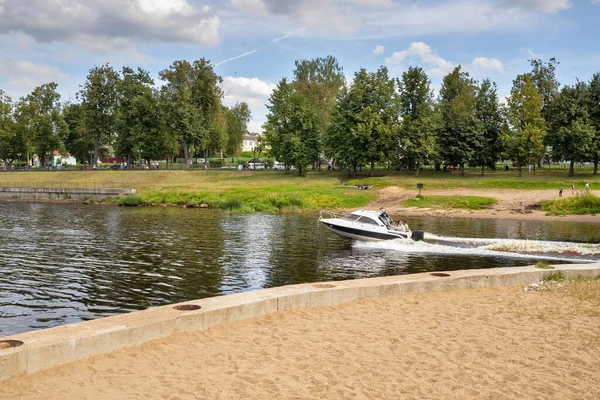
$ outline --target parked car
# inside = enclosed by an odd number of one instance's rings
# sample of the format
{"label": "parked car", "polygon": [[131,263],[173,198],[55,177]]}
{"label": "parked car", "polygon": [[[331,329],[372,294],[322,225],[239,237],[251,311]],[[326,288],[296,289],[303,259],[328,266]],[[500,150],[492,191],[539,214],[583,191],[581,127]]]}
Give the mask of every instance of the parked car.
{"label": "parked car", "polygon": [[[286,167],[283,163],[278,162],[274,162],[273,165],[273,170],[279,170],[283,171],[286,170]],[[294,170],[294,166],[290,166],[292,165],[288,166],[287,165],[287,170],[289,171]]]}
{"label": "parked car", "polygon": [[265,168],[264,163],[260,162],[256,162],[256,163],[251,162],[249,163],[248,164],[248,169],[253,170],[264,170]]}

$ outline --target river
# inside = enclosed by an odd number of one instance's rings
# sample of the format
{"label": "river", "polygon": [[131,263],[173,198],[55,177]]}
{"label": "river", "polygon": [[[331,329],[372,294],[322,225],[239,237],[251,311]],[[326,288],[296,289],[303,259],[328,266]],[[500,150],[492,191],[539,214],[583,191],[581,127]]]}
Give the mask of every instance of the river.
{"label": "river", "polygon": [[173,208],[127,208],[65,204],[0,203],[0,337],[30,330],[39,329],[182,301],[296,283],[365,278],[430,271],[521,266],[545,259],[557,262],[600,261],[600,225],[593,223],[465,219],[413,218],[409,220],[412,229],[422,229],[427,232],[425,243],[404,242],[354,243],[337,238],[317,222],[317,215],[295,214],[274,215],[264,214],[237,215],[211,211]]}

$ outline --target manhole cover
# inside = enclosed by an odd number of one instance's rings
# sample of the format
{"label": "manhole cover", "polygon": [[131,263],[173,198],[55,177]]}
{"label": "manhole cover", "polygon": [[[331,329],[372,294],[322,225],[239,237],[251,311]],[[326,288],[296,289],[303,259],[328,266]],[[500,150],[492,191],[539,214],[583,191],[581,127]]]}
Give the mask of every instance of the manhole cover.
{"label": "manhole cover", "polygon": [[429,275],[433,276],[438,277],[449,277],[452,275],[445,273],[432,273]]}
{"label": "manhole cover", "polygon": [[180,305],[173,307],[175,310],[186,311],[198,310],[202,307],[198,305],[186,304],[184,305]]}
{"label": "manhole cover", "polygon": [[332,284],[314,284],[313,287],[317,288],[326,289],[331,288],[335,288],[336,286]]}
{"label": "manhole cover", "polygon": [[22,341],[16,340],[2,340],[4,341],[0,341],[0,350],[5,349],[11,348],[18,347],[24,344]]}

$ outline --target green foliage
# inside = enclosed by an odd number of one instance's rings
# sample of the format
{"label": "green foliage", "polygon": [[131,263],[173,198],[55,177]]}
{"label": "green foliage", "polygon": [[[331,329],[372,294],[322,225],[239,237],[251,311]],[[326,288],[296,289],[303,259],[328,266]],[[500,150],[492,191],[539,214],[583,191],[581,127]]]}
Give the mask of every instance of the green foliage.
{"label": "green foliage", "polygon": [[248,132],[247,125],[251,118],[251,113],[247,103],[238,103],[230,109],[224,108],[224,113],[226,129],[226,138],[227,136],[226,149],[227,153],[232,156],[232,163],[234,155],[241,149],[244,137]]}
{"label": "green foliage", "polygon": [[3,160],[11,161],[18,158],[16,154],[18,152],[16,140],[16,129],[14,121],[12,117],[13,111],[13,105],[11,99],[4,91],[0,90],[0,159]]}
{"label": "green foliage", "polygon": [[492,205],[497,203],[497,200],[492,198],[476,196],[423,196],[411,199],[410,199],[403,202],[403,206],[423,208],[437,208],[450,209],[448,208],[475,210],[480,210],[485,209]]}
{"label": "green foliage", "polygon": [[504,121],[498,100],[496,84],[486,78],[477,89],[475,112],[480,130],[478,133],[478,139],[475,143],[474,151],[470,163],[481,167],[483,172],[485,167],[495,170],[495,164],[503,150],[501,136],[501,132]]}
{"label": "green foliage", "polygon": [[513,86],[508,103],[508,125],[504,128],[503,135],[503,141],[506,148],[507,155],[518,164],[520,175],[523,166],[536,163],[538,158],[544,152],[544,142],[546,135],[546,123],[542,115],[542,99],[538,91],[534,85],[529,75],[521,75],[513,82]]}
{"label": "green foliage", "polygon": [[121,196],[115,199],[116,203],[120,205],[121,206],[139,206],[145,204],[140,195],[124,195],[126,196]]}
{"label": "green foliage", "polygon": [[113,143],[115,132],[115,122],[117,113],[118,99],[118,90],[119,74],[108,64],[99,67],[95,67],[90,70],[86,80],[77,95],[81,102],[83,110],[82,127],[93,138],[94,150],[92,165],[96,165],[99,157],[100,148]]}
{"label": "green foliage", "polygon": [[403,165],[412,164],[416,166],[416,175],[419,176],[420,167],[434,155],[436,123],[433,104],[433,97],[429,78],[422,67],[410,67],[403,75],[399,83],[399,98],[401,122],[399,132],[399,151],[404,159]]}
{"label": "green foliage", "polygon": [[543,282],[563,282],[567,280],[566,276],[563,271],[559,270],[557,270],[546,274],[545,273],[542,279]]}
{"label": "green foliage", "polygon": [[345,169],[356,172],[359,167],[371,163],[371,174],[373,174],[375,163],[389,159],[393,150],[396,148],[395,143],[398,119],[398,102],[395,89],[395,81],[389,77],[387,68],[382,67],[374,73],[370,73],[363,69],[355,73],[354,81],[350,89],[343,93],[333,116],[332,124],[328,132],[326,140],[326,153],[335,160],[336,164]]}
{"label": "green foliage", "polygon": [[551,113],[551,122],[552,134],[548,138],[548,142],[552,147],[553,157],[557,160],[570,160],[569,176],[574,176],[574,163],[588,160],[592,152],[596,132],[590,118],[590,90],[588,85],[582,81],[572,86],[565,86],[557,95],[553,96],[549,106]]}
{"label": "green foliage", "polygon": [[319,139],[319,120],[314,108],[303,94],[297,91],[294,86],[283,79],[278,85],[269,99],[267,121],[264,126],[266,138],[271,145],[271,150],[274,156],[286,165],[295,165],[301,176],[309,164],[318,159]]}
{"label": "green foliage", "polygon": [[477,87],[467,72],[462,71],[459,65],[449,74],[444,77],[440,93],[440,100],[441,124],[438,135],[438,140],[441,156],[450,165],[459,165],[463,175],[465,164],[473,159],[474,153],[483,146],[481,134],[481,122],[476,118],[477,104]]}
{"label": "green foliage", "polygon": [[595,215],[600,213],[600,198],[590,193],[583,193],[582,195],[574,197],[560,199],[553,201],[543,201],[541,209],[549,214],[556,215],[567,215],[574,214],[583,215],[588,214]]}
{"label": "green foliage", "polygon": [[549,269],[554,269],[554,267],[545,262],[539,261],[538,262],[535,267],[535,268],[542,269],[546,269],[551,270]]}

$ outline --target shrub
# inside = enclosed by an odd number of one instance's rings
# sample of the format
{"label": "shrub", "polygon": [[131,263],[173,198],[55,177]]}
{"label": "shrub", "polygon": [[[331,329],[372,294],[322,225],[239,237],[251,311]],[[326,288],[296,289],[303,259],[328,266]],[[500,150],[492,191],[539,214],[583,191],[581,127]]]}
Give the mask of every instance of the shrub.
{"label": "shrub", "polygon": [[137,195],[124,195],[126,196],[122,196],[117,199],[117,203],[121,206],[139,206],[145,204],[141,196]]}

